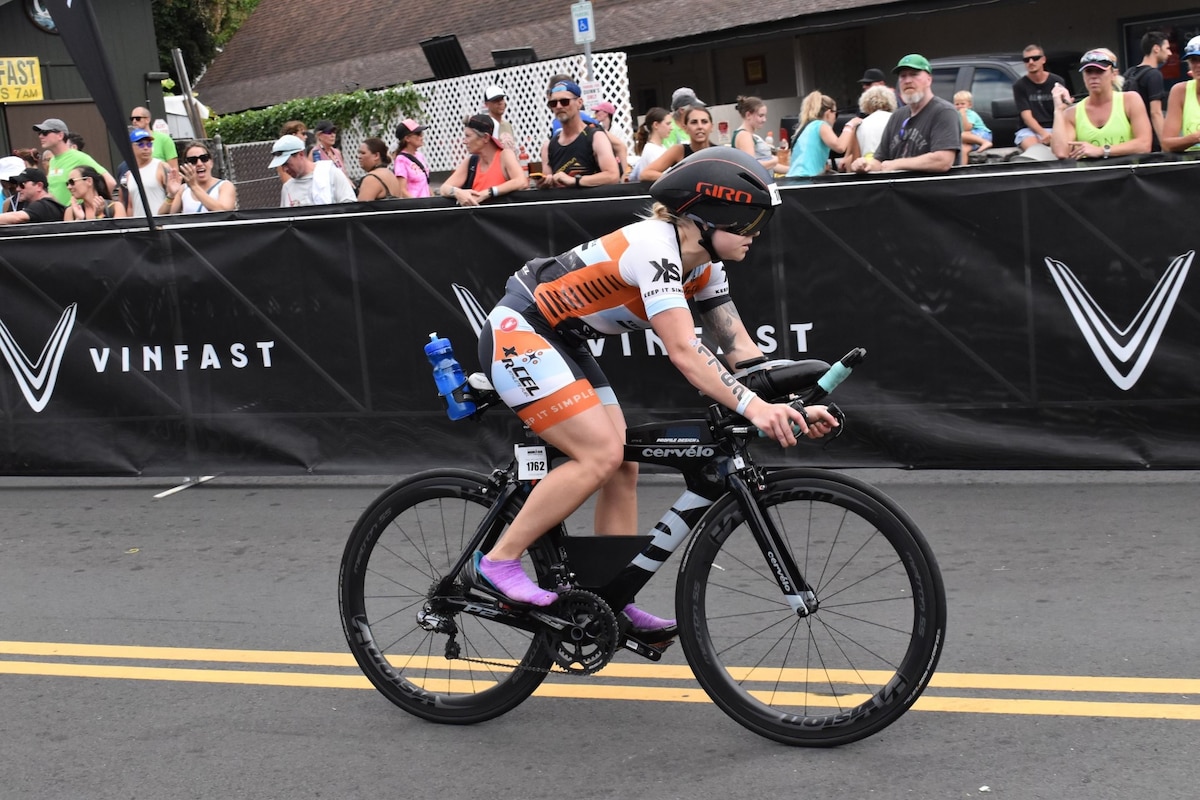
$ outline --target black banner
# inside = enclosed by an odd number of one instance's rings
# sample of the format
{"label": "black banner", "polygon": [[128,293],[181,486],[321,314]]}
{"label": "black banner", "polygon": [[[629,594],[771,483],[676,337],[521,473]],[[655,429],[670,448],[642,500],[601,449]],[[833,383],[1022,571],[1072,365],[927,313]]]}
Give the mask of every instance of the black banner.
{"label": "black banner", "polygon": [[[506,277],[532,256],[556,253],[632,220],[649,200],[634,186],[612,193],[521,193],[520,202],[462,210],[438,200],[233,214],[164,218],[165,232],[149,232],[123,220],[0,231],[0,474],[266,474],[406,471],[435,463],[490,465],[520,433],[514,416],[498,410],[481,422],[449,422],[441,409],[422,349],[431,331],[450,336],[465,367],[476,370],[475,337],[451,291],[452,282],[467,286],[487,308],[499,298]],[[1191,162],[1067,170],[1010,170],[991,175],[845,181],[783,188],[784,206],[744,263],[730,266],[734,295],[746,325],[769,356],[835,359],[854,346],[866,346],[869,357],[835,397],[849,415],[848,434],[828,448],[802,447],[786,458],[834,466],[1195,468],[1200,465],[1199,280],[1189,276],[1198,237],[1183,220],[1200,168]],[[705,403],[672,368],[654,334],[640,331],[593,345],[632,423],[700,410]]]}

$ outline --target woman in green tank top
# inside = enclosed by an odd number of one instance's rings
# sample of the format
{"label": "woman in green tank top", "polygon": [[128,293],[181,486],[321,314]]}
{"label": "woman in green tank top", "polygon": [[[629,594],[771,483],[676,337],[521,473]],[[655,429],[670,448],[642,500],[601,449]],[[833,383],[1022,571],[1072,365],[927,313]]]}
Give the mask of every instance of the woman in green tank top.
{"label": "woman in green tank top", "polygon": [[1055,97],[1055,118],[1052,134],[1052,150],[1059,159],[1096,159],[1150,152],[1152,140],[1150,120],[1139,94],[1121,92],[1116,57],[1110,50],[1099,48],[1084,53],[1079,66],[1089,95],[1074,106],[1067,106],[1060,95]]}
{"label": "woman in green tank top", "polygon": [[1187,63],[1192,80],[1178,83],[1172,87],[1168,100],[1168,108],[1163,132],[1162,145],[1164,150],[1173,152],[1200,151],[1200,35],[1189,40],[1183,51],[1182,57]]}

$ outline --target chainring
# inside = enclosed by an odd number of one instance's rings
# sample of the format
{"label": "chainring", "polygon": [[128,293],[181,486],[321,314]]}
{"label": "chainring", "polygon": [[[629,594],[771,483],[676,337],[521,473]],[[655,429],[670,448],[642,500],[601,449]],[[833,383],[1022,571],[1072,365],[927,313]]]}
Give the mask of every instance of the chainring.
{"label": "chainring", "polygon": [[620,633],[616,616],[608,604],[598,595],[583,590],[574,589],[559,593],[559,599],[555,604],[556,616],[573,624],[564,631],[544,634],[547,648],[558,666],[568,673],[584,675],[592,674],[606,666],[616,653],[620,642]]}

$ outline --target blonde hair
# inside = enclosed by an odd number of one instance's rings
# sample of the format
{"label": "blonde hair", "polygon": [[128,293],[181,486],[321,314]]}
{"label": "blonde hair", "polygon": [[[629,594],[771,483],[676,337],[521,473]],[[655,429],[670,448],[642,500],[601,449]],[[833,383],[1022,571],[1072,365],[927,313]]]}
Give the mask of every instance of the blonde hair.
{"label": "blonde hair", "polygon": [[953,101],[955,102],[964,101],[973,105],[973,96],[971,92],[966,90],[956,92],[953,96]]}
{"label": "blonde hair", "polygon": [[833,98],[823,94],[819,91],[813,91],[802,100],[799,127],[803,127],[809,122],[818,118],[827,111],[832,110],[836,111],[837,105]]}
{"label": "blonde hair", "polygon": [[864,91],[860,96],[858,105],[862,113],[868,114],[881,110],[892,112],[896,111],[897,105],[896,97],[893,90],[886,86],[873,86]]}
{"label": "blonde hair", "polygon": [[654,202],[646,211],[639,215],[640,219],[666,222],[678,227],[685,222],[685,219],[674,213],[663,204],[659,202]]}

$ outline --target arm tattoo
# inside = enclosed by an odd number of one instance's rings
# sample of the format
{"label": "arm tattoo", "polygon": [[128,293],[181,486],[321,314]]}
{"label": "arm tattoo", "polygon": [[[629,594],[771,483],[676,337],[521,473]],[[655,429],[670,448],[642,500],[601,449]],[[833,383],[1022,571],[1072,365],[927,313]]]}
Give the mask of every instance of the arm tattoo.
{"label": "arm tattoo", "polygon": [[[713,368],[717,373],[722,383],[729,388],[735,402],[739,404],[749,395],[753,397],[749,390],[730,374],[713,351],[708,348],[701,339],[693,338],[689,343],[706,361],[707,365]],[[727,403],[720,398],[713,398],[725,404]]]}
{"label": "arm tattoo", "polygon": [[714,350],[720,350],[727,353],[732,350],[736,340],[736,332],[741,326],[741,319],[734,303],[726,302],[707,312],[700,314],[703,329],[704,341],[712,346]]}

